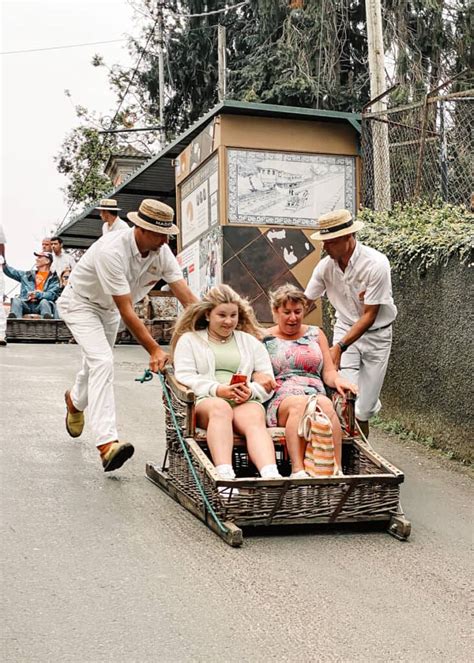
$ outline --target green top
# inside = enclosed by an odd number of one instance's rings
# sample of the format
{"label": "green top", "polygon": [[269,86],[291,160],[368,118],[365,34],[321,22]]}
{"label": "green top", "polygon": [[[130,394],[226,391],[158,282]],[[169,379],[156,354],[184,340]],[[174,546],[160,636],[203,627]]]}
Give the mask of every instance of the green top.
{"label": "green top", "polygon": [[233,374],[238,370],[240,363],[240,354],[235,337],[234,335],[231,341],[224,344],[215,342],[211,339],[209,339],[210,348],[213,352],[215,359],[215,379],[221,384],[228,385]]}

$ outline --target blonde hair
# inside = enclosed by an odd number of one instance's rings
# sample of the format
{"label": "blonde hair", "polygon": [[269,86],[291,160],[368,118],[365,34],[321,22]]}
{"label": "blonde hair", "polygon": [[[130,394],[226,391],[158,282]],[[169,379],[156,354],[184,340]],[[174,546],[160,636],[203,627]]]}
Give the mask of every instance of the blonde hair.
{"label": "blonde hair", "polygon": [[289,301],[296,303],[301,303],[306,311],[309,307],[309,302],[303,291],[302,291],[290,283],[286,283],[275,290],[269,293],[270,304],[273,311],[283,306]]}
{"label": "blonde hair", "polygon": [[171,349],[171,355],[173,356],[176,345],[180,337],[187,332],[208,328],[208,320],[205,314],[209,314],[213,309],[222,304],[236,304],[238,308],[238,323],[236,329],[246,332],[260,339],[261,333],[252,308],[248,301],[242,297],[228,285],[223,284],[212,288],[203,296],[201,301],[189,305],[178,318],[175,324],[170,345]]}

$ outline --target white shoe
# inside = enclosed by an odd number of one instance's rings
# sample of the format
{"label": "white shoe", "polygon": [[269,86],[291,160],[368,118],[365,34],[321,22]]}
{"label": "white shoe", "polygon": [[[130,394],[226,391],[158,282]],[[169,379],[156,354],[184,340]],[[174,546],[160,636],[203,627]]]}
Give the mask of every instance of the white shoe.
{"label": "white shoe", "polygon": [[[235,479],[235,473],[231,465],[222,465],[215,467],[218,473],[220,478],[224,480],[231,480]],[[217,490],[222,497],[231,499],[231,497],[239,495],[239,489],[226,486],[219,486]]]}
{"label": "white shoe", "polygon": [[276,464],[270,464],[263,467],[259,470],[260,476],[264,479],[281,479],[282,477],[278,470]]}
{"label": "white shoe", "polygon": [[304,470],[299,470],[301,471],[293,472],[291,473],[289,478],[292,479],[297,479],[310,478],[310,475]]}

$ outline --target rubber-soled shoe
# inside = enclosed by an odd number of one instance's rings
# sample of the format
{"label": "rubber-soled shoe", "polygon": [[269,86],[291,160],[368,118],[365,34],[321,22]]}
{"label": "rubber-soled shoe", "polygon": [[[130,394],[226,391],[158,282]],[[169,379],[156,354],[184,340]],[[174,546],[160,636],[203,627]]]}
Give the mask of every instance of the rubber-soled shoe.
{"label": "rubber-soled shoe", "polygon": [[71,399],[69,390],[65,391],[66,412],[66,416],[65,421],[66,429],[68,433],[71,437],[76,438],[80,436],[83,432],[84,426],[85,421],[83,412],[78,412],[74,413],[70,411],[70,407],[69,403]]}
{"label": "rubber-soled shoe", "polygon": [[134,448],[132,444],[128,443],[118,442],[111,443],[107,451],[103,455],[101,452],[101,458],[104,471],[107,472],[115,470],[121,467],[127,460],[133,456],[134,452]]}
{"label": "rubber-soled shoe", "polygon": [[300,479],[311,478],[309,474],[304,470],[299,470],[299,471],[291,473],[289,478],[292,479]]}
{"label": "rubber-soled shoe", "polygon": [[7,342],[5,338],[0,338],[0,346],[7,346]]}

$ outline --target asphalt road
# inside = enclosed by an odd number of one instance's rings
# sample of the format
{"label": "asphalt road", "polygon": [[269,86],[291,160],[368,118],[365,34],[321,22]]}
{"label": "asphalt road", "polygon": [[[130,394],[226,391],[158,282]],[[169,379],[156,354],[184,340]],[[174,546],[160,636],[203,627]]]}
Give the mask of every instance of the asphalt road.
{"label": "asphalt road", "polygon": [[413,529],[411,539],[403,544],[381,531],[260,530],[248,535],[241,550],[231,548],[143,477],[146,460],[161,461],[163,453],[163,418],[158,380],[142,385],[133,381],[146,365],[146,354],[138,347],[119,347],[116,351],[116,385],[120,436],[136,444],[136,456],[115,474],[103,475],[89,429],[78,442],[65,435],[63,396],[80,362],[77,345],[11,345],[0,349],[1,445],[2,454],[1,507],[2,573],[1,580],[2,662],[144,663],[161,662],[406,661],[471,661],[473,644],[468,599],[471,571],[472,523],[472,484],[466,473],[416,447],[403,446],[395,437],[374,435],[372,441],[376,449],[407,473],[401,496]]}

